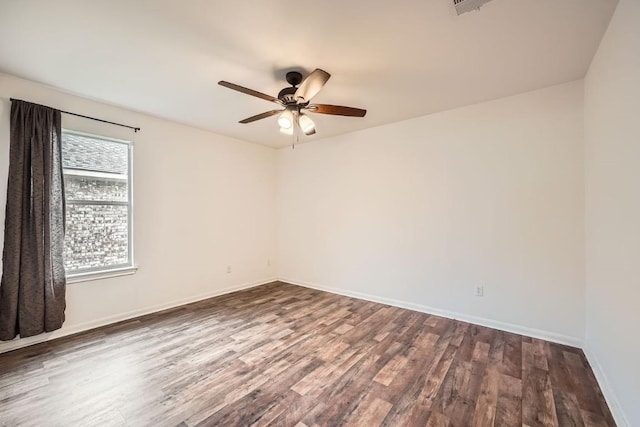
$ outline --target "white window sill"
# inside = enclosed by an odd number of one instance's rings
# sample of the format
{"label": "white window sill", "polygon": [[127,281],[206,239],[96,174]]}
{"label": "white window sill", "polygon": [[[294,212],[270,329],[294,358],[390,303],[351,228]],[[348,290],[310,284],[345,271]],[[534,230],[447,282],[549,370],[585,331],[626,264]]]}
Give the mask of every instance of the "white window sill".
{"label": "white window sill", "polygon": [[91,272],[69,275],[68,275],[66,280],[67,284],[77,283],[103,279],[115,277],[135,274],[138,268],[137,266],[128,267],[115,269],[104,271]]}

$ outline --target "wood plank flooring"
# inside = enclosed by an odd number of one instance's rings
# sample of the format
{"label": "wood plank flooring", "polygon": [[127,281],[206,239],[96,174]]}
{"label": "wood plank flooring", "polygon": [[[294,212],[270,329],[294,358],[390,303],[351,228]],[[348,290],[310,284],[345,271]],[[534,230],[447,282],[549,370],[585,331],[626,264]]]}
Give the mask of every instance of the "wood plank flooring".
{"label": "wood plank flooring", "polygon": [[615,426],[613,420],[582,350],[452,320],[277,282],[0,355],[0,426],[338,426]]}

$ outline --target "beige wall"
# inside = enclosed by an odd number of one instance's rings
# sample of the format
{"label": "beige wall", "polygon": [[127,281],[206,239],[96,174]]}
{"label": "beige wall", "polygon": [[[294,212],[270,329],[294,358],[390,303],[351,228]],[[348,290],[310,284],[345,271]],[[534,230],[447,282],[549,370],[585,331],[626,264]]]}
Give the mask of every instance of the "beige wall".
{"label": "beige wall", "polygon": [[[583,85],[580,81],[297,146],[294,151],[287,147],[278,151],[278,275],[289,281],[396,304],[581,346],[584,332],[584,254]],[[477,284],[484,285],[484,298],[473,296]]]}
{"label": "beige wall", "polygon": [[[136,262],[140,267],[135,275],[68,285],[67,320],[62,330],[18,342],[0,343],[0,351],[67,333],[76,331],[248,285],[259,283],[275,278],[275,263],[266,264],[275,258],[275,150],[69,95],[35,83],[0,74],[0,206],[5,206],[9,142],[9,96],[93,116],[139,126],[143,129],[138,134],[125,129],[67,115],[62,116],[64,128],[134,141],[134,235]],[[0,224],[4,225],[4,207],[0,213]],[[227,264],[232,266],[231,274],[226,273]]]}
{"label": "beige wall", "polygon": [[586,266],[587,300],[585,348],[619,425],[640,426],[640,343],[638,339],[640,335],[640,2],[633,0],[621,0],[585,80],[586,202]]}

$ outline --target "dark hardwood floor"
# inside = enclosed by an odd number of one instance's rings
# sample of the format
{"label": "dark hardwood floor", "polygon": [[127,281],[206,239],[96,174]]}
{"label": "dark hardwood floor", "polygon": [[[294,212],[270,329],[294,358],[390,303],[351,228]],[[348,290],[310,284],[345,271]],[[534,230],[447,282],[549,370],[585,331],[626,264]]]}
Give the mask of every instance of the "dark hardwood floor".
{"label": "dark hardwood floor", "polygon": [[589,366],[581,350],[453,320],[280,283],[273,283],[0,355],[0,426],[268,426],[380,426],[611,426],[615,425]]}

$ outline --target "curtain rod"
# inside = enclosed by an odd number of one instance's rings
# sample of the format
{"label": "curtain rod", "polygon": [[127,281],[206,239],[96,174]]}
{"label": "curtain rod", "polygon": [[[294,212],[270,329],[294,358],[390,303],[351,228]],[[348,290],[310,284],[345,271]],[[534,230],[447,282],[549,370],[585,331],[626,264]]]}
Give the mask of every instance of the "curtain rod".
{"label": "curtain rod", "polygon": [[[57,110],[64,114],[66,114],[84,118],[96,121],[114,125],[123,127],[131,129],[135,132],[140,131],[140,128],[105,120],[80,114],[75,113],[56,109]],[[25,101],[13,98],[10,98],[10,101],[19,101],[28,102],[30,101]],[[32,103],[32,104],[41,106],[49,108],[53,108],[51,107],[45,106],[41,104]]]}

